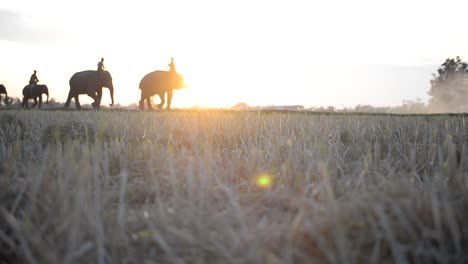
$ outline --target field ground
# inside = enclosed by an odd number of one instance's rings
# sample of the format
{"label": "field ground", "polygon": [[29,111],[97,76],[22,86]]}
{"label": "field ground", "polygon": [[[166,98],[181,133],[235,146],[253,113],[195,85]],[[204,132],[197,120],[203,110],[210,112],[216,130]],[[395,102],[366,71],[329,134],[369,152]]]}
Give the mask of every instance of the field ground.
{"label": "field ground", "polygon": [[[0,263],[394,263],[468,263],[468,231],[468,121],[465,115],[402,116],[390,115],[338,115],[278,112],[190,111],[133,112],[87,111],[0,111]],[[263,175],[272,181],[261,184],[257,179]]]}

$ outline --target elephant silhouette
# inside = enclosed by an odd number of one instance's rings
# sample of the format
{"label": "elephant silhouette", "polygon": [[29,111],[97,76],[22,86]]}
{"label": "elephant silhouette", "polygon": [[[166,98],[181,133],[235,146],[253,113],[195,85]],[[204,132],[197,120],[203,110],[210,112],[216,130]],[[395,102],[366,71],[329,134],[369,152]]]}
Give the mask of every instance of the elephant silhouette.
{"label": "elephant silhouette", "polygon": [[3,84],[0,84],[0,102],[1,100],[1,94],[5,94],[4,103],[7,104],[8,102],[8,96],[6,88]]}
{"label": "elephant silhouette", "polygon": [[99,109],[102,96],[102,88],[104,87],[109,88],[112,102],[111,107],[114,103],[114,95],[113,97],[114,89],[111,74],[107,71],[95,71],[89,70],[75,73],[71,78],[69,82],[70,86],[70,89],[67,100],[64,107],[68,108],[73,97],[75,100],[75,104],[77,109],[81,109],[81,106],[78,97],[81,94],[86,94],[95,100],[92,104],[94,108]]}
{"label": "elephant silhouette", "polygon": [[[49,95],[48,87],[45,85],[40,84],[42,85],[26,85],[23,89],[23,94],[22,107],[24,108],[28,108],[28,100],[33,98],[34,102],[33,106],[34,108],[37,104],[40,109],[42,105],[42,94],[46,94],[47,98],[46,103],[48,103]],[[38,104],[38,99],[39,99],[39,103]]]}
{"label": "elephant silhouette", "polygon": [[166,71],[154,71],[144,76],[140,82],[139,87],[141,91],[141,99],[139,103],[140,109],[144,110],[144,102],[146,99],[148,111],[152,109],[150,98],[155,94],[159,95],[161,101],[157,108],[161,109],[165,103],[165,95],[167,92],[167,109],[170,109],[173,93],[173,89],[185,88],[184,79],[180,74],[172,72]]}

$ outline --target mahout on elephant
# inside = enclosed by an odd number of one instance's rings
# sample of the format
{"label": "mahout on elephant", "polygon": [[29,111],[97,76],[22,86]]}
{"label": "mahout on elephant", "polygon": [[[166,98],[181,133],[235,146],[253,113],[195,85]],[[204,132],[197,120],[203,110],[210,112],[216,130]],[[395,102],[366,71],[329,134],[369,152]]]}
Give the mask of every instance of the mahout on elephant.
{"label": "mahout on elephant", "polygon": [[81,94],[85,94],[89,96],[94,99],[92,106],[97,109],[100,107],[102,96],[102,88],[105,87],[109,89],[112,103],[110,105],[112,106],[114,103],[114,89],[111,74],[107,71],[95,71],[89,70],[75,73],[71,78],[69,82],[70,86],[70,90],[68,96],[65,106],[67,109],[70,105],[72,97],[75,99],[75,104],[77,109],[81,109],[81,107],[78,96]]}
{"label": "mahout on elephant", "polygon": [[101,58],[101,59],[98,63],[97,71],[100,72],[105,71],[104,60],[104,58]]}
{"label": "mahout on elephant", "polygon": [[184,79],[180,74],[170,71],[158,71],[154,71],[144,76],[140,82],[139,87],[141,91],[141,99],[139,103],[140,109],[144,110],[144,102],[146,99],[148,111],[152,109],[152,107],[150,99],[152,96],[157,94],[160,98],[161,102],[157,105],[160,110],[166,102],[165,97],[166,92],[167,94],[167,109],[170,109],[172,98],[174,88],[175,89],[185,88]]}
{"label": "mahout on elephant", "polygon": [[168,64],[169,72],[176,73],[175,63],[174,62],[174,58],[171,58],[171,62]]}
{"label": "mahout on elephant", "polygon": [[35,85],[29,84],[24,87],[22,92],[23,94],[22,107],[24,108],[28,108],[28,100],[33,98],[34,102],[33,106],[34,108],[37,104],[39,108],[41,108],[42,104],[42,96],[44,93],[47,97],[46,103],[48,103],[49,95],[48,87],[47,86],[43,84],[39,84]]}
{"label": "mahout on elephant", "polygon": [[37,76],[37,72],[35,69],[34,71],[30,78],[29,83],[31,85],[37,85],[39,81],[38,77]]}

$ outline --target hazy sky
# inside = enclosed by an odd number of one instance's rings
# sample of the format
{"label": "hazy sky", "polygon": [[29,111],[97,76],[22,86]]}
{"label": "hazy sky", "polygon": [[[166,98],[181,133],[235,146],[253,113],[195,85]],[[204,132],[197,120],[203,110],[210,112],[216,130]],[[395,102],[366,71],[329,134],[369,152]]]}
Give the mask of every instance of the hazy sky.
{"label": "hazy sky", "polygon": [[[37,69],[40,82],[48,85],[51,97],[65,102],[69,88],[68,81],[74,72],[96,68],[101,57],[105,57],[105,65],[114,78],[115,101],[124,105],[138,101],[140,94],[138,84],[142,77],[151,70],[166,70],[171,57],[175,58],[177,71],[184,76],[189,87],[175,92],[173,106],[180,107],[196,105],[215,106],[231,106],[238,102],[246,102],[251,105],[288,104],[301,104],[307,106],[320,106],[333,105],[339,107],[366,104],[382,106],[398,105],[403,100],[413,100],[419,97],[426,101],[431,75],[446,58],[458,56],[468,60],[468,38],[465,14],[468,6],[464,1],[411,1],[407,0],[379,1],[372,0],[298,1],[213,0],[127,1],[107,1],[85,0],[76,1],[30,0],[2,1],[0,5],[0,83],[4,83],[10,94],[19,97],[33,70]],[[110,101],[108,91],[104,90],[104,104]],[[83,103],[90,102],[84,94],[80,99]]]}

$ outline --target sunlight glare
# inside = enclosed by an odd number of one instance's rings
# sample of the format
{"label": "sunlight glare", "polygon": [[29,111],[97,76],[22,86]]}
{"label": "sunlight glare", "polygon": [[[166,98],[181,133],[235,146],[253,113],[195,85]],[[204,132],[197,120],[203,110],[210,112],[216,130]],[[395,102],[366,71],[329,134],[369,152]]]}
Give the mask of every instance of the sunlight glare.
{"label": "sunlight glare", "polygon": [[261,189],[269,189],[271,187],[272,183],[272,177],[268,175],[264,174],[262,174],[257,178],[256,183],[257,187]]}

